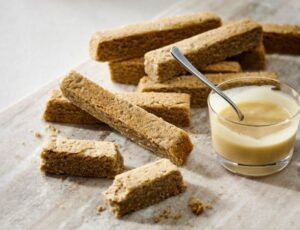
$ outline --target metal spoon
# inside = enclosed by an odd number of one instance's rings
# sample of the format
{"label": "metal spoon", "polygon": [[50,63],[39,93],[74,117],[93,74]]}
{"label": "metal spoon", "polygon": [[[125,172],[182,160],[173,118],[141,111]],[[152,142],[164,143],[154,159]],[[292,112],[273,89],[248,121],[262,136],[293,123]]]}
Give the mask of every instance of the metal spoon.
{"label": "metal spoon", "polygon": [[192,65],[187,59],[176,46],[172,47],[170,51],[173,57],[188,71],[194,75],[210,88],[219,95],[230,104],[237,114],[241,122],[244,118],[244,116],[241,111],[233,101],[228,97],[216,86],[210,81]]}

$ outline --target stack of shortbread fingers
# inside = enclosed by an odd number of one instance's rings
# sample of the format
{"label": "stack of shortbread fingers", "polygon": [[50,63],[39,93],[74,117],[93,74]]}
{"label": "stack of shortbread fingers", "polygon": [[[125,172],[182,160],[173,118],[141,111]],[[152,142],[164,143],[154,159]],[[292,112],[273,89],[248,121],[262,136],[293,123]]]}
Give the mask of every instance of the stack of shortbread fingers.
{"label": "stack of shortbread fingers", "polygon": [[[249,19],[223,23],[219,17],[212,13],[195,13],[187,15],[169,17],[101,32],[94,33],[90,42],[90,54],[95,61],[109,62],[111,80],[118,83],[138,85],[136,92],[124,92],[112,93],[88,79],[80,73],[72,71],[65,76],[60,85],[60,90],[54,90],[49,99],[43,116],[46,121],[52,122],[71,123],[79,125],[105,123],[132,141],[164,158],[135,169],[125,172],[123,158],[117,143],[110,142],[68,139],[53,136],[46,142],[41,153],[41,168],[45,173],[62,174],[77,176],[114,178],[114,183],[103,193],[113,213],[118,217],[130,212],[143,208],[185,191],[186,186],[178,167],[184,164],[193,147],[188,133],[181,128],[191,124],[190,107],[205,107],[210,89],[181,67],[170,54],[170,47],[177,46],[190,61],[216,85],[224,81],[244,77],[254,77],[259,76],[276,79],[276,73],[263,71],[266,65],[265,48],[267,53],[300,54],[300,27],[289,25],[261,24]],[[243,72],[245,70],[253,72]]]}

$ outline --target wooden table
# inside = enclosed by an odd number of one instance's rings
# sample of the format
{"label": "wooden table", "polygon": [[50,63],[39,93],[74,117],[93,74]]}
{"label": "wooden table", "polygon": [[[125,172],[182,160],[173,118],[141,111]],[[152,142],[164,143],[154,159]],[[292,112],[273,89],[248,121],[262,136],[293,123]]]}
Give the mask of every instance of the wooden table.
{"label": "wooden table", "polygon": [[[298,136],[296,141],[295,152],[292,163],[282,172],[271,176],[254,179],[242,177],[229,173],[217,163],[212,149],[206,109],[192,109],[192,125],[188,130],[195,147],[186,164],[181,170],[188,185],[187,191],[181,195],[128,215],[119,220],[114,218],[110,212],[106,210],[100,216],[96,212],[97,205],[105,203],[101,194],[113,181],[106,179],[94,179],[67,177],[45,176],[39,169],[39,152],[47,134],[46,128],[47,124],[41,118],[47,95],[51,89],[58,87],[59,78],[8,109],[0,113],[0,145],[1,149],[0,186],[0,229],[151,229],[300,229],[300,141]],[[188,12],[210,10],[217,13],[225,19],[233,19],[245,17],[249,17],[262,21],[300,23],[300,17],[299,13],[300,5],[299,1],[238,1],[231,0],[225,1],[202,1],[190,0],[181,2],[171,7],[158,16],[180,14]],[[130,168],[140,166],[159,158],[123,137],[106,126],[87,127],[58,124],[53,125],[61,131],[60,135],[72,138],[78,138],[113,141],[118,143],[124,156],[126,166]],[[280,75],[280,79],[288,82],[300,91],[300,61],[299,57],[268,55],[268,69],[276,72]],[[87,61],[75,69],[112,91],[133,91],[136,87],[114,84],[109,80],[107,66],[91,61]],[[194,216],[187,207],[187,201],[191,196],[199,198],[206,202],[212,203],[213,209],[207,211],[198,217]],[[153,218],[167,208],[172,213],[181,212],[182,216],[178,221],[171,218],[162,220],[155,225]],[[43,138],[35,137],[34,131],[42,132]]]}

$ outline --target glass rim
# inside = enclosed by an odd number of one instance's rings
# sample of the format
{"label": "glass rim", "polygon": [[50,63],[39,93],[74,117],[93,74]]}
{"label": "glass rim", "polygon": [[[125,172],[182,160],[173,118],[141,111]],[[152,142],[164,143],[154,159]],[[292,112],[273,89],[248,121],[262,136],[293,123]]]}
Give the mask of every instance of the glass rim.
{"label": "glass rim", "polygon": [[[212,94],[214,94],[216,93],[212,90],[211,90],[208,96],[207,100],[208,106],[211,110],[217,117],[217,118],[229,123],[242,126],[249,127],[268,127],[286,124],[287,123],[294,119],[300,112],[300,107],[299,103],[297,103],[299,106],[298,110],[291,116],[288,118],[282,121],[275,123],[263,125],[245,124],[243,124],[239,122],[230,120],[222,116],[218,113],[215,111],[210,102],[210,98]],[[246,77],[241,77],[228,80],[224,81],[217,85],[217,87],[221,87],[223,85],[227,83],[232,82],[243,79],[267,79],[265,80],[276,82],[282,85],[285,85],[296,93],[299,98],[300,96],[298,92],[298,91],[289,84],[285,82],[279,81],[281,80],[265,77],[250,77],[244,76]],[[238,86],[234,88],[244,87],[242,86]]]}

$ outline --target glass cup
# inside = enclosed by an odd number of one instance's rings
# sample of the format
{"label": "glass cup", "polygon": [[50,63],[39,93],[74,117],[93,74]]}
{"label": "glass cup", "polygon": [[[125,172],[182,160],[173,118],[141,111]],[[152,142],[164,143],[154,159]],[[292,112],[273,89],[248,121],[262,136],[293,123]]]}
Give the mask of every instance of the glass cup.
{"label": "glass cup", "polygon": [[[274,79],[259,77],[244,77],[226,81],[217,86],[237,104],[244,102],[250,101],[271,102],[277,105],[289,114],[287,119],[268,124],[259,124],[243,123],[239,121],[226,118],[221,111],[230,106],[226,101],[213,91],[209,94],[208,99],[209,114],[213,148],[217,154],[217,158],[220,164],[228,170],[241,175],[252,176],[263,176],[272,174],[285,168],[291,160],[294,149],[294,144],[299,123],[300,96],[291,86]],[[268,115],[272,116],[272,112]]]}

